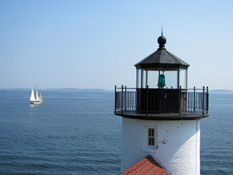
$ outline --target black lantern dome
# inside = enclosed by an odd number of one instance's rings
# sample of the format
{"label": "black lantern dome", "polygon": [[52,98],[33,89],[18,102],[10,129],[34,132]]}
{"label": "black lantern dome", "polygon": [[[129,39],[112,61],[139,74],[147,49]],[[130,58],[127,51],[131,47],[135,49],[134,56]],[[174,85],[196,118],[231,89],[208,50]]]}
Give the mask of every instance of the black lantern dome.
{"label": "black lantern dome", "polygon": [[159,48],[153,53],[135,65],[137,69],[138,68],[187,68],[190,66],[187,63],[171,53],[165,49],[165,47],[166,41],[167,41],[165,36],[161,35],[157,40],[159,45]]}

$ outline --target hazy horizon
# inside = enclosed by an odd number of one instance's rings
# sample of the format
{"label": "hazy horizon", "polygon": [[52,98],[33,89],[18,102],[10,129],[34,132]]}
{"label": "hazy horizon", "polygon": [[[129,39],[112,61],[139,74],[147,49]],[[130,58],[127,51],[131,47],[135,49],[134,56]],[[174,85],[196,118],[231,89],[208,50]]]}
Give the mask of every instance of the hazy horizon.
{"label": "hazy horizon", "polygon": [[[39,88],[37,89],[39,90],[43,90],[41,91],[48,90],[72,90],[87,91],[114,91],[114,87],[113,89],[107,89],[91,88],[41,88],[43,89]],[[209,92],[233,92],[233,90],[227,89],[209,89]],[[0,88],[0,90],[30,90],[33,88]],[[193,88],[187,88],[191,90]],[[199,90],[201,89],[200,87]]]}

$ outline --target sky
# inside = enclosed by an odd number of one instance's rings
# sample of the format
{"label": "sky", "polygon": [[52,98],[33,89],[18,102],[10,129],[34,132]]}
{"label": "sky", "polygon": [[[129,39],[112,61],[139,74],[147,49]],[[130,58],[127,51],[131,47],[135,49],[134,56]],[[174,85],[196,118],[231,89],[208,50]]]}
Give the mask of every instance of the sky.
{"label": "sky", "polygon": [[167,38],[166,49],[189,64],[188,75],[188,87],[200,87],[207,86],[211,89],[233,89],[233,0],[189,0],[144,0],[119,0],[115,1],[105,0],[19,0],[0,0],[0,88],[32,88],[36,84],[39,89],[54,88],[80,88],[113,90],[115,85],[119,86],[136,87],[136,71],[135,64],[157,50],[158,46],[157,39],[161,33],[161,28],[163,25],[163,34]]}

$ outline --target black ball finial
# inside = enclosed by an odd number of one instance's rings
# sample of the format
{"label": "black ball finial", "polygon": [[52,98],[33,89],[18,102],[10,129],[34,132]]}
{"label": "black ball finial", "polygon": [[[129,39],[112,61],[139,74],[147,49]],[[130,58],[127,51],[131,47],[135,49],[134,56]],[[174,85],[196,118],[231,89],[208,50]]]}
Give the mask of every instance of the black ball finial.
{"label": "black ball finial", "polygon": [[158,40],[159,48],[162,49],[165,47],[166,41],[166,36],[165,38],[162,34],[159,38],[158,36],[157,42]]}

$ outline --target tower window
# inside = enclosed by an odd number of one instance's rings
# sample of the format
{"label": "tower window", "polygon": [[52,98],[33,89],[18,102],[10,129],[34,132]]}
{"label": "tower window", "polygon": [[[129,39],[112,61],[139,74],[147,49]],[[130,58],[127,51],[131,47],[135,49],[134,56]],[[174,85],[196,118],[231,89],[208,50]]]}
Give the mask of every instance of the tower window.
{"label": "tower window", "polygon": [[154,146],[155,144],[155,129],[153,128],[148,128],[148,146]]}
{"label": "tower window", "polygon": [[155,152],[157,149],[157,127],[154,125],[144,125],[144,130],[143,145],[143,151],[148,152]]}

